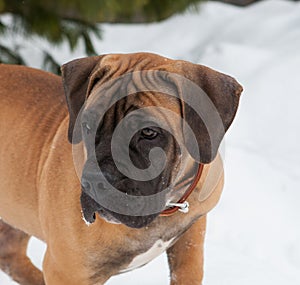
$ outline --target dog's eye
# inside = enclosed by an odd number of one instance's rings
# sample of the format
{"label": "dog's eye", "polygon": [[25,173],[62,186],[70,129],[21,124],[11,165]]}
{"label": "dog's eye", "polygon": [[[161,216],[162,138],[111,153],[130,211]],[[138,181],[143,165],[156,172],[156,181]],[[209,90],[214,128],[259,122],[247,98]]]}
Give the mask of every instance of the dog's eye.
{"label": "dog's eye", "polygon": [[158,133],[158,132],[155,131],[150,128],[145,128],[143,129],[142,129],[141,133],[144,138],[147,139],[153,139],[157,137]]}

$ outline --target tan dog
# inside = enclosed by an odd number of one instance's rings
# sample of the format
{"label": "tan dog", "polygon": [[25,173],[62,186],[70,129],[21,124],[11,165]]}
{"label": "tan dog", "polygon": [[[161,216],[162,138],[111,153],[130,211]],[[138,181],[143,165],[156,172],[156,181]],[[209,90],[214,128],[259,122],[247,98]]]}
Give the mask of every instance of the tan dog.
{"label": "tan dog", "polygon": [[[0,131],[0,218],[0,268],[22,285],[75,285],[104,284],[111,276],[143,265],[167,249],[171,275],[171,285],[201,285],[203,274],[203,242],[205,233],[206,213],[213,208],[219,199],[223,184],[223,172],[222,163],[217,153],[218,146],[235,115],[242,87],[232,78],[205,67],[182,61],[175,61],[152,54],[140,53],[123,55],[108,55],[75,60],[63,66],[63,85],[60,77],[39,70],[18,66],[0,65]],[[150,166],[149,153],[154,147],[159,147],[165,151],[166,166],[160,175],[148,181],[137,181],[124,176],[113,162],[110,142],[117,124],[128,114],[142,107],[163,107],[187,121],[194,133],[197,144],[196,149],[183,132],[182,122],[161,113],[161,109],[147,109],[159,121],[171,127],[168,132],[156,125],[145,127],[135,133],[129,144],[131,162],[139,169],[145,169]],[[108,83],[105,90],[112,96],[114,88],[125,92],[129,82],[125,82],[122,87],[108,82],[130,72],[130,81],[136,86],[147,80],[155,82],[160,86],[160,80],[165,80],[179,95],[174,97],[161,92],[142,91],[126,96],[110,106],[107,97],[100,106],[107,104],[107,109],[100,122],[88,116],[98,112],[98,104],[104,97],[102,87]],[[182,99],[184,87],[178,76],[184,77],[203,89],[219,114],[224,128],[213,125],[211,134],[205,123]],[[102,203],[109,191],[102,178],[128,196],[143,197],[150,195],[160,195],[156,205],[160,211],[145,213],[142,206],[137,212],[136,205],[129,205],[126,213]],[[27,243],[31,235],[46,242],[47,248],[43,264],[43,273],[34,267],[26,256]],[[188,199],[190,208],[188,213],[176,212],[172,215],[167,213],[173,206],[169,202],[186,195],[191,188],[196,188]],[[72,155],[72,146],[76,148],[76,160],[81,162],[81,178],[77,174]],[[84,115],[92,123],[97,123],[95,128],[96,138],[89,139],[92,126],[83,122]],[[151,76],[146,80],[141,74],[136,75],[135,71],[150,71]],[[177,140],[186,145],[188,154],[181,152]],[[96,163],[103,173],[102,177],[98,178]],[[180,164],[184,169],[180,175],[177,169]],[[188,206],[182,199],[179,207]],[[171,188],[163,193],[166,184]],[[91,158],[93,152],[96,156],[96,162]],[[114,206],[122,202],[115,200]],[[200,94],[193,94],[197,99]]]}

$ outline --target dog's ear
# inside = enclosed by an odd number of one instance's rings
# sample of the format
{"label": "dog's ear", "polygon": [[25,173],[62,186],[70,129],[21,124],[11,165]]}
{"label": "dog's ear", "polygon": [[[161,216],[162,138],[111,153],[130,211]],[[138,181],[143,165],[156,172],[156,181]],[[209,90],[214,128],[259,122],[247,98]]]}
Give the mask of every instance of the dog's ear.
{"label": "dog's ear", "polygon": [[89,57],[77,59],[67,63],[63,65],[61,69],[62,73],[62,77],[65,93],[69,114],[69,121],[68,138],[71,143],[79,143],[82,139],[81,133],[81,129],[79,128],[74,129],[76,120],[84,104],[86,99],[88,96],[93,84],[97,79],[94,75],[100,64],[102,56],[95,56],[93,57]]}
{"label": "dog's ear", "polygon": [[200,88],[198,93],[191,95],[197,99],[193,101],[193,106],[184,103],[184,118],[193,132],[197,142],[196,146],[189,137],[185,135],[185,144],[192,157],[201,163],[210,163],[216,156],[220,144],[225,133],[231,125],[237,111],[240,96],[243,88],[234,78],[201,65],[189,64],[184,69],[184,75],[198,85]]}

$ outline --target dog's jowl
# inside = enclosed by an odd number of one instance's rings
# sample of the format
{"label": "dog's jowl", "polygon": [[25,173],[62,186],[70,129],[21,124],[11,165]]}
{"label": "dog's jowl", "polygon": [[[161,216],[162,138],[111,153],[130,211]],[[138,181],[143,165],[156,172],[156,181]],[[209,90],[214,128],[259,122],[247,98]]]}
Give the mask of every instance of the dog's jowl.
{"label": "dog's jowl", "polygon": [[[142,266],[163,252],[167,252],[171,274],[170,285],[200,285],[203,277],[203,245],[207,214],[218,202],[223,186],[223,169],[219,146],[236,113],[242,88],[235,79],[204,66],[178,60],[173,60],[150,53],[104,55],[74,60],[62,66],[62,77],[31,68],[0,64],[0,268],[21,285],[102,285],[112,276]],[[26,255],[28,240],[32,235],[47,243],[42,272],[35,268]]]}

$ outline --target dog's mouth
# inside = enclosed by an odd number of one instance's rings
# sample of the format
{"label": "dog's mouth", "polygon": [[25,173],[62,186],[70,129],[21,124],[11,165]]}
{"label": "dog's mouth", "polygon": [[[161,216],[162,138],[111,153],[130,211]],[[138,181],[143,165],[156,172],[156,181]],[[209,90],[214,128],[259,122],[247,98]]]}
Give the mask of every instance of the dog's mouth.
{"label": "dog's mouth", "polygon": [[100,205],[96,201],[83,191],[82,190],[81,199],[81,203],[83,218],[86,223],[90,224],[94,223],[97,217],[97,214],[108,223],[117,224],[123,224],[129,227],[134,228],[141,228],[145,227],[151,223],[160,213],[142,216],[131,216],[118,213],[109,210]]}
{"label": "dog's mouth", "polygon": [[[105,209],[101,209],[97,211],[97,212],[101,218],[105,220],[106,222],[114,224],[120,224],[122,223],[111,214],[107,211],[103,210]],[[94,214],[93,218],[97,219],[96,218],[96,215]]]}

